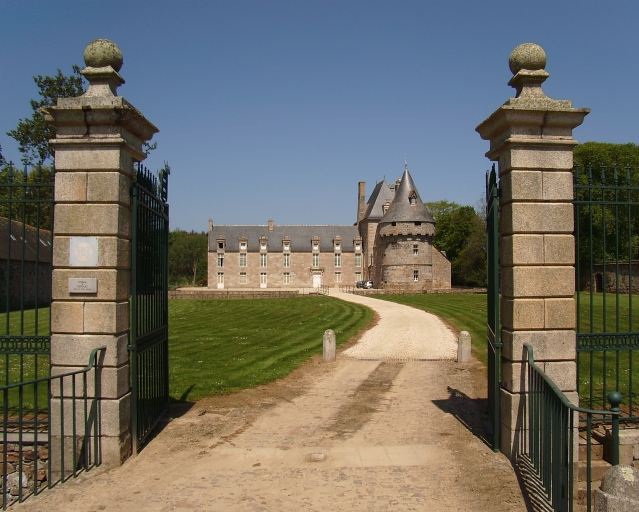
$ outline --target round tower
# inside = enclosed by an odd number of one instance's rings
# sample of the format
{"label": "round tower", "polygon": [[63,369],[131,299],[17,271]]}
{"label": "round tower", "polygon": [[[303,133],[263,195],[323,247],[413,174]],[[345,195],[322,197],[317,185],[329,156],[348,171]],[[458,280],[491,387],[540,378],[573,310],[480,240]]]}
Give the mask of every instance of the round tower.
{"label": "round tower", "polygon": [[432,255],[432,241],[435,234],[435,221],[423,203],[406,165],[403,176],[392,202],[378,223],[374,253],[375,271],[375,287],[401,292],[422,292],[431,290],[433,286]]}

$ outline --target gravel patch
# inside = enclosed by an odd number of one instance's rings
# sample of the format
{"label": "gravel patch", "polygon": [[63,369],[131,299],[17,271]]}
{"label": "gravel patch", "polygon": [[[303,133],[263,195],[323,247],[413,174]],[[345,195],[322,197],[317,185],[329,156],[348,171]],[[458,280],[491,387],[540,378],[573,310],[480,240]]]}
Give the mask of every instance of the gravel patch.
{"label": "gravel patch", "polygon": [[437,316],[411,307],[373,298],[338,292],[331,291],[331,296],[347,301],[358,303],[373,309],[379,315],[380,321],[375,327],[364,334],[357,344],[341,353],[340,355],[357,359],[380,360],[455,360],[457,353],[457,337]]}

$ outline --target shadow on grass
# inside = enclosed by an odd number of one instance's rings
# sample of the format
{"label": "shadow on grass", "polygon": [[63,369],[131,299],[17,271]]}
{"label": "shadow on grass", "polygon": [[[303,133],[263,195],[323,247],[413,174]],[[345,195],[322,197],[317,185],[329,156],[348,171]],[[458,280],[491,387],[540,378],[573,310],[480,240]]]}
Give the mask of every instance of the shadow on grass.
{"label": "shadow on grass", "polygon": [[461,391],[448,386],[447,390],[449,394],[448,398],[444,400],[432,400],[433,403],[444,412],[453,416],[470,432],[487,446],[492,448],[491,439],[484,426],[483,417],[483,412],[487,410],[488,404],[487,399],[483,398],[472,398]]}

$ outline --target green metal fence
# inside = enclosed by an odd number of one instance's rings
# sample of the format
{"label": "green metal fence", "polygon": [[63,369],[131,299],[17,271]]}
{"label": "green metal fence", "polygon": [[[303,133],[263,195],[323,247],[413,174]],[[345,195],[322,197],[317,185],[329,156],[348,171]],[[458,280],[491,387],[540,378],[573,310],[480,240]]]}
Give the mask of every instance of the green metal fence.
{"label": "green metal fence", "polygon": [[100,368],[98,363],[107,347],[92,350],[86,367],[73,372],[29,380],[0,387],[0,406],[3,412],[2,429],[2,443],[0,487],[3,511],[14,502],[21,502],[27,498],[55,485],[76,477],[81,473],[101,464],[100,395]]}
{"label": "green metal fence", "polygon": [[499,227],[498,222],[500,190],[498,184],[494,163],[492,169],[486,176],[486,208],[487,230],[488,289],[487,294],[487,332],[488,386],[488,404],[490,420],[493,432],[492,449],[499,452],[500,432],[500,382],[501,352],[502,344],[500,339],[501,329],[499,311],[499,302],[500,298],[499,289]]}
{"label": "green metal fence", "polygon": [[526,436],[523,445],[523,454],[534,470],[534,477],[543,491],[542,497],[551,507],[553,511],[562,512],[573,511],[575,507],[574,499],[575,463],[576,434],[580,420],[586,425],[580,431],[580,435],[586,437],[587,469],[586,505],[588,512],[592,510],[591,465],[592,425],[604,419],[612,422],[612,465],[619,464],[619,423],[621,396],[617,391],[610,392],[608,397],[611,407],[609,411],[585,409],[573,405],[546,374],[535,364],[532,345],[524,344],[527,356],[527,380],[526,413],[528,428],[523,430]]}
{"label": "green metal fence", "polygon": [[168,381],[168,261],[169,208],[167,203],[169,166],[165,166],[156,177],[139,163],[136,170],[136,180],[132,188],[133,226],[132,249],[132,287],[130,356],[131,360],[133,449],[136,454],[141,445],[167,411],[169,402]]}
{"label": "green metal fence", "polygon": [[623,169],[588,166],[585,170],[575,166],[574,173],[577,303],[577,355],[579,392],[581,405],[593,409],[605,408],[607,394],[612,390],[619,390],[626,399],[622,409],[622,421],[639,421],[639,405],[637,395],[637,384],[639,380],[639,331],[636,319],[639,318],[639,299],[633,296],[639,293],[639,249],[639,183],[633,183],[634,171],[628,167]]}

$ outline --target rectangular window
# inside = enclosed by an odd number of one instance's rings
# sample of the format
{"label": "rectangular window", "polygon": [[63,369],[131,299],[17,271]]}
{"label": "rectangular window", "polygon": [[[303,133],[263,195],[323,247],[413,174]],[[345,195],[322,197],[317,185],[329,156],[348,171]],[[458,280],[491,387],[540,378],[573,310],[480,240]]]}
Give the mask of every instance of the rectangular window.
{"label": "rectangular window", "polygon": [[261,250],[265,250],[267,249],[267,245],[266,242],[261,242],[260,247]]}
{"label": "rectangular window", "polygon": [[263,273],[260,273],[260,284],[263,285],[267,284],[267,275],[264,271]]}
{"label": "rectangular window", "polygon": [[288,242],[284,242],[283,246],[283,250],[285,251],[289,251],[290,249],[290,243]]}
{"label": "rectangular window", "polygon": [[247,275],[245,272],[241,272],[239,275],[239,283],[242,284],[247,284]]}
{"label": "rectangular window", "polygon": [[341,272],[335,272],[335,276],[334,274],[335,279],[334,279],[336,283],[338,283],[342,282],[342,276]]}
{"label": "rectangular window", "polygon": [[242,267],[246,267],[247,265],[247,254],[245,253],[240,253],[239,256],[239,266]]}
{"label": "rectangular window", "polygon": [[313,254],[312,257],[312,264],[313,268],[318,268],[319,266],[319,254]]}
{"label": "rectangular window", "polygon": [[418,245],[413,245],[413,255],[418,255]]}
{"label": "rectangular window", "polygon": [[284,278],[283,283],[287,285],[290,284],[290,273],[284,273]]}
{"label": "rectangular window", "polygon": [[355,246],[355,250],[360,250],[361,246],[360,243],[356,243]]}
{"label": "rectangular window", "polygon": [[419,274],[418,270],[414,270],[414,280],[415,282],[419,281]]}
{"label": "rectangular window", "polygon": [[335,253],[334,256],[334,266],[337,268],[341,267],[341,254],[337,253]]}
{"label": "rectangular window", "polygon": [[224,242],[218,242],[218,249],[224,249]]}
{"label": "rectangular window", "polygon": [[217,274],[217,283],[221,285],[225,284],[224,283],[224,273],[221,273],[221,272]]}
{"label": "rectangular window", "polygon": [[341,245],[340,243],[336,243],[334,249],[337,251],[341,249]]}
{"label": "rectangular window", "polygon": [[290,254],[286,253],[284,254],[283,255],[283,264],[284,268],[290,268]]}
{"label": "rectangular window", "polygon": [[260,254],[260,267],[262,268],[266,268],[267,266],[267,254]]}
{"label": "rectangular window", "polygon": [[362,259],[362,255],[360,254],[355,254],[355,267],[357,268],[361,268]]}
{"label": "rectangular window", "polygon": [[360,272],[356,272],[355,275],[355,280],[357,281],[361,281],[362,279],[362,273]]}
{"label": "rectangular window", "polygon": [[247,246],[247,243],[245,242],[240,242],[240,249],[242,250],[246,250]]}
{"label": "rectangular window", "polygon": [[220,268],[222,268],[224,263],[224,254],[220,253],[221,254],[217,254],[217,266]]}

